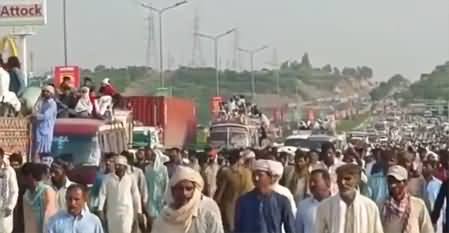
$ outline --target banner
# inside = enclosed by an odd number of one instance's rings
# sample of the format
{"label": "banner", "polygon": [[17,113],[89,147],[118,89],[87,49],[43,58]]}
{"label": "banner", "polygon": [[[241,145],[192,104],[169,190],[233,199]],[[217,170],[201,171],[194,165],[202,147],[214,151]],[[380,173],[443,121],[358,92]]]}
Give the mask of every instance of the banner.
{"label": "banner", "polygon": [[79,88],[80,86],[80,68],[77,66],[66,66],[68,67],[62,66],[57,66],[59,67],[55,67],[54,82],[53,82],[56,87],[60,87],[59,86],[62,82],[64,77],[69,77],[71,80],[71,86],[75,88]]}
{"label": "banner", "polygon": [[46,0],[0,0],[0,26],[16,26],[39,25],[45,25],[47,22],[47,17]]}

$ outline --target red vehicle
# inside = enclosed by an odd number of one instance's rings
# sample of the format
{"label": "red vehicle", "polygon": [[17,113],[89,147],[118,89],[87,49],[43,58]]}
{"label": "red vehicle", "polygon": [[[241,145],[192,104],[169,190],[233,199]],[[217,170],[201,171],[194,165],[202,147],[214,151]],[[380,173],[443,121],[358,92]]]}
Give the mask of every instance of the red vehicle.
{"label": "red vehicle", "polygon": [[162,130],[161,141],[165,147],[183,147],[191,144],[195,142],[197,125],[196,105],[193,101],[174,97],[152,96],[129,96],[125,98],[127,105],[133,113],[134,120],[142,122],[144,126],[149,126],[160,127]]}

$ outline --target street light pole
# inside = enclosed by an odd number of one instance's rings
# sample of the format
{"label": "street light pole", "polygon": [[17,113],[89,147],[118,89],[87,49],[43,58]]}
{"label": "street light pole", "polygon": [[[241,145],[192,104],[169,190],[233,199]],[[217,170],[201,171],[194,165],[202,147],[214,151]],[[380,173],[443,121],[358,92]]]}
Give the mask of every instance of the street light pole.
{"label": "street light pole", "polygon": [[254,58],[257,53],[262,51],[268,48],[268,46],[262,46],[262,47],[255,49],[251,50],[239,48],[238,50],[245,53],[249,54],[250,58],[251,68],[251,94],[253,98],[255,97],[256,93],[255,75],[254,62]]}
{"label": "street light pole", "polygon": [[212,40],[214,43],[214,59],[215,67],[216,73],[215,71],[216,85],[216,96],[220,96],[220,84],[219,75],[218,58],[218,54],[219,50],[218,45],[219,39],[220,39],[225,36],[230,34],[235,31],[235,28],[232,29],[227,31],[221,34],[215,36],[211,36],[206,34],[198,33],[194,34],[200,37]]}
{"label": "street light pole", "polygon": [[162,21],[162,17],[164,12],[170,9],[172,9],[184,4],[188,2],[186,1],[182,1],[180,2],[174,4],[174,5],[164,8],[161,9],[155,8],[150,5],[144,4],[146,3],[141,3],[141,6],[145,8],[155,12],[158,14],[159,22],[159,62],[160,76],[159,74],[160,80],[160,84],[163,89],[165,87],[165,83],[163,65],[163,32],[162,25],[163,27]]}
{"label": "street light pole", "polygon": [[67,4],[66,0],[63,0],[63,33],[64,51],[64,63],[66,67],[68,64],[68,56],[67,39],[67,9],[66,4]]}

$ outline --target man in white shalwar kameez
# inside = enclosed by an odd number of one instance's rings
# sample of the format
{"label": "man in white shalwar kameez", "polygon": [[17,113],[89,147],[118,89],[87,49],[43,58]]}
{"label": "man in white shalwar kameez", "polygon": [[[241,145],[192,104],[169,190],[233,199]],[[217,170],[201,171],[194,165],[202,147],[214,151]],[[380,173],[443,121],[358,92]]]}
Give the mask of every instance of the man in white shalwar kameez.
{"label": "man in white shalwar kameez", "polygon": [[18,197],[19,190],[15,171],[4,159],[4,152],[0,147],[0,233],[11,233],[13,229],[13,211],[16,205]]}
{"label": "man in white shalwar kameez", "polygon": [[382,223],[381,223],[379,211],[377,206],[373,201],[366,197],[361,195],[358,190],[358,186],[361,181],[361,169],[358,165],[352,164],[341,165],[337,170],[337,181],[340,192],[324,201],[319,207],[317,213],[317,222],[315,227],[315,233],[383,233]]}
{"label": "man in white shalwar kameez", "polygon": [[106,214],[108,233],[131,233],[134,217],[134,213],[137,213],[138,220],[141,224],[143,220],[141,200],[137,183],[133,176],[126,171],[128,166],[126,157],[120,155],[114,158],[115,168],[115,173],[107,174],[100,188],[98,209],[100,217],[104,222],[104,206],[107,201],[107,212]]}
{"label": "man in white shalwar kameez", "polygon": [[297,212],[296,204],[293,195],[289,189],[279,184],[279,181],[282,177],[284,170],[283,164],[277,161],[270,160],[270,165],[272,174],[276,177],[276,181],[274,185],[273,186],[273,190],[278,193],[286,197],[289,201],[292,208],[293,214],[293,216],[295,216]]}

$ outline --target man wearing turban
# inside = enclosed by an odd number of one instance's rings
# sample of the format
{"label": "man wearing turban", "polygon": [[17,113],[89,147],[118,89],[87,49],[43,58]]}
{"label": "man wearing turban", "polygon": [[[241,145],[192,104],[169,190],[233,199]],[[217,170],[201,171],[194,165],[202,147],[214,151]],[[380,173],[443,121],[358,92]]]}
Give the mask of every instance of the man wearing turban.
{"label": "man wearing turban", "polygon": [[178,166],[175,171],[169,182],[170,189],[167,194],[166,204],[161,213],[155,221],[153,225],[152,233],[201,233],[205,232],[210,233],[223,233],[224,231],[219,208],[214,200],[202,194],[204,183],[203,179],[199,173],[191,168],[184,166]]}
{"label": "man wearing turban", "polygon": [[288,198],[274,190],[274,186],[277,182],[279,178],[277,174],[279,172],[275,161],[258,159],[254,164],[253,179],[256,188],[240,197],[236,206],[234,233],[251,233],[255,232],[266,233],[279,233],[283,232],[288,233],[295,233],[295,228],[293,211]]}
{"label": "man wearing turban", "polygon": [[55,93],[54,86],[48,85],[42,89],[41,97],[36,104],[33,112],[34,134],[34,140],[33,144],[34,154],[34,160],[39,161],[38,155],[43,154],[47,154],[51,153],[51,146],[53,138],[53,132],[56,120],[57,112],[57,105],[53,97]]}

